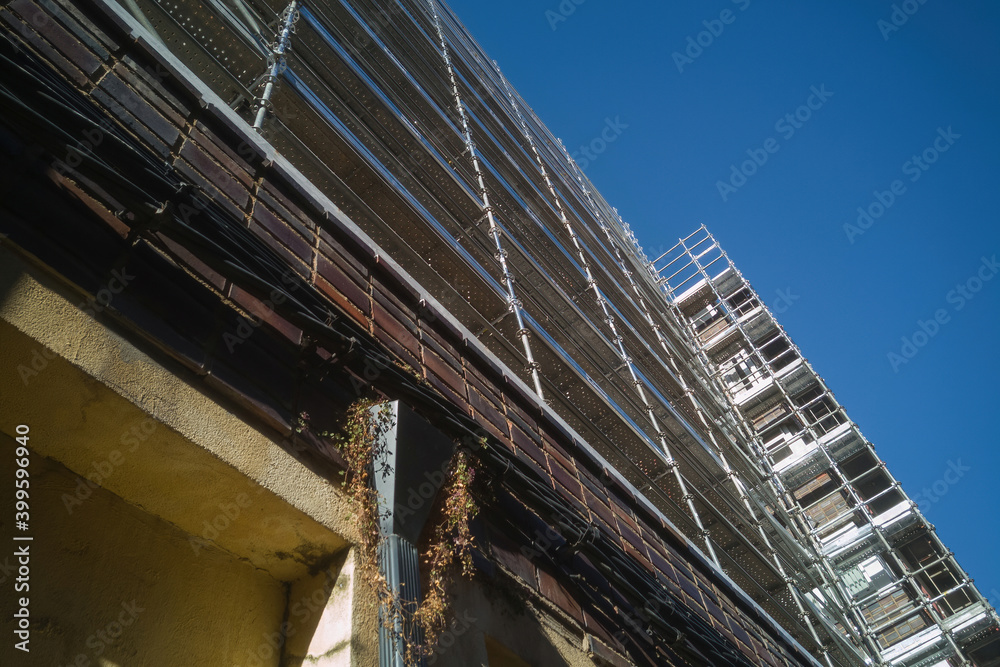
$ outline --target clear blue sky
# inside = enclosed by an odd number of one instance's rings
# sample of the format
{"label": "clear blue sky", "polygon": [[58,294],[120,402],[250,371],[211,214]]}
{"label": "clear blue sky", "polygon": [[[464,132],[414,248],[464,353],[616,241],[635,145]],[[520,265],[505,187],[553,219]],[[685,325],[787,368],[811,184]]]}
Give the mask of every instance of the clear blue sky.
{"label": "clear blue sky", "polygon": [[[798,298],[779,319],[911,495],[946,490],[934,503],[921,494],[927,516],[987,597],[1000,604],[998,485],[1000,398],[1000,275],[977,285],[976,274],[997,272],[981,261],[1000,254],[997,200],[1000,153],[1000,5],[986,1],[911,0],[915,14],[892,17],[892,2],[791,3],[754,0],[672,3],[602,0],[566,1],[553,0],[451,0],[451,6],[540,117],[573,153],[599,136],[607,118],[629,125],[585,170],[601,192],[633,228],[650,257],[705,223],[766,301],[787,289]],[[890,364],[889,352],[903,356],[901,336],[911,337],[941,309],[942,322],[905,363]],[[733,191],[718,186],[753,153],[759,158],[769,137],[767,161]],[[843,227],[858,222],[858,206],[880,213],[876,190],[888,205],[861,235]],[[687,42],[712,27],[719,35],[703,34],[701,53]],[[948,293],[971,280],[976,293]],[[804,121],[775,123],[796,111]],[[833,94],[810,98],[812,86]]]}

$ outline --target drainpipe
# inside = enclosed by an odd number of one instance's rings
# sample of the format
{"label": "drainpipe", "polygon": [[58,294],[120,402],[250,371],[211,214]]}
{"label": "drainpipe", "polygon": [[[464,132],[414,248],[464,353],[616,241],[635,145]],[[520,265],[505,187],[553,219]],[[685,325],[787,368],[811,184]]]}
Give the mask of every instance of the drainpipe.
{"label": "drainpipe", "polygon": [[[419,565],[417,546],[421,533],[433,507],[436,495],[445,479],[454,448],[451,440],[398,400],[371,408],[374,423],[386,425],[376,435],[376,446],[381,455],[375,462],[374,484],[377,492],[380,529],[383,538],[379,555],[379,567],[388,584],[390,590],[404,612],[391,629],[381,622],[390,611],[380,607],[379,644],[379,667],[412,667],[404,663],[405,643],[418,644],[423,640],[419,630],[409,619],[421,600]],[[423,667],[426,661],[420,656],[414,665]]]}

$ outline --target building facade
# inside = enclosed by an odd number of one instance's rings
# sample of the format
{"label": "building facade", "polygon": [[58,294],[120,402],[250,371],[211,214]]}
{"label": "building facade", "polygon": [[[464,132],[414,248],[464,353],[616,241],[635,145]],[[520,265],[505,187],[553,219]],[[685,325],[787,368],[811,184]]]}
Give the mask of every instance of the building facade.
{"label": "building facade", "polygon": [[[1000,665],[998,618],[729,259],[704,228],[651,262],[630,230],[445,4],[436,0],[283,2],[267,0],[15,0],[3,6],[0,214],[3,440],[29,437],[35,569],[23,664],[445,665]],[[392,406],[379,449],[391,462],[378,478],[381,572],[400,597],[416,603],[434,582],[423,560],[443,503],[438,490],[458,451],[469,455],[475,468],[472,573],[451,585],[452,618],[430,657],[405,659],[398,640],[412,631],[380,622],[379,603],[365,579],[364,528],[341,483],[352,462],[328,439],[360,399]],[[14,610],[3,622],[25,632]]]}
{"label": "building facade", "polygon": [[806,594],[821,609],[840,608],[839,630],[853,626],[868,645],[868,652],[889,664],[924,665],[951,664],[987,653],[980,641],[992,635],[996,614],[905,492],[808,362],[704,226],[651,263],[705,365],[720,380],[731,404],[755,439],[754,454],[772,473],[771,485],[778,500],[795,520],[790,531],[810,552],[819,575],[827,583]]}

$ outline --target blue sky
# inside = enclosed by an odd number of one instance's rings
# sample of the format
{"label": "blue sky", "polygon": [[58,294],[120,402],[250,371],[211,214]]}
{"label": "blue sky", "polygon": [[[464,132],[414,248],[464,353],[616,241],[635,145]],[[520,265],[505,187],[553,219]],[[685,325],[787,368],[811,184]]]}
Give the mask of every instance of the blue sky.
{"label": "blue sky", "polygon": [[[1000,604],[1000,523],[995,492],[1000,461],[997,400],[1000,395],[1000,276],[990,260],[1000,253],[997,201],[1000,152],[1000,5],[984,1],[909,0],[894,19],[892,2],[793,3],[732,0],[692,3],[647,3],[625,0],[541,0],[508,0],[501,4],[452,0],[451,6],[540,117],[574,154],[599,136],[608,118],[628,127],[585,167],[598,189],[633,228],[650,257],[705,223],[766,301],[787,290],[796,298],[780,320],[913,498],[919,500],[945,542],[988,597]],[[750,174],[744,182],[732,175],[733,166]],[[859,206],[873,216],[859,227]],[[904,349],[903,337],[922,345]]]}

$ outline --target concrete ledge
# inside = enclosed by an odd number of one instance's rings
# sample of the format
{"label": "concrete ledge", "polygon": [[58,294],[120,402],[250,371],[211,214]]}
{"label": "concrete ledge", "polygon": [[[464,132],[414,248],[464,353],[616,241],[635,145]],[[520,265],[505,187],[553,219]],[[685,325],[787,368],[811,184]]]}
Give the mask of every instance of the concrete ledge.
{"label": "concrete ledge", "polygon": [[78,298],[35,266],[0,245],[0,399],[5,409],[0,418],[0,431],[13,437],[17,422],[31,425],[33,451],[62,463],[81,478],[73,494],[64,495],[58,511],[70,516],[80,510],[97,484],[150,513],[178,526],[197,540],[214,543],[266,570],[279,580],[292,581],[319,568],[356,536],[348,505],[336,485],[310,471],[277,444],[76,307]]}

